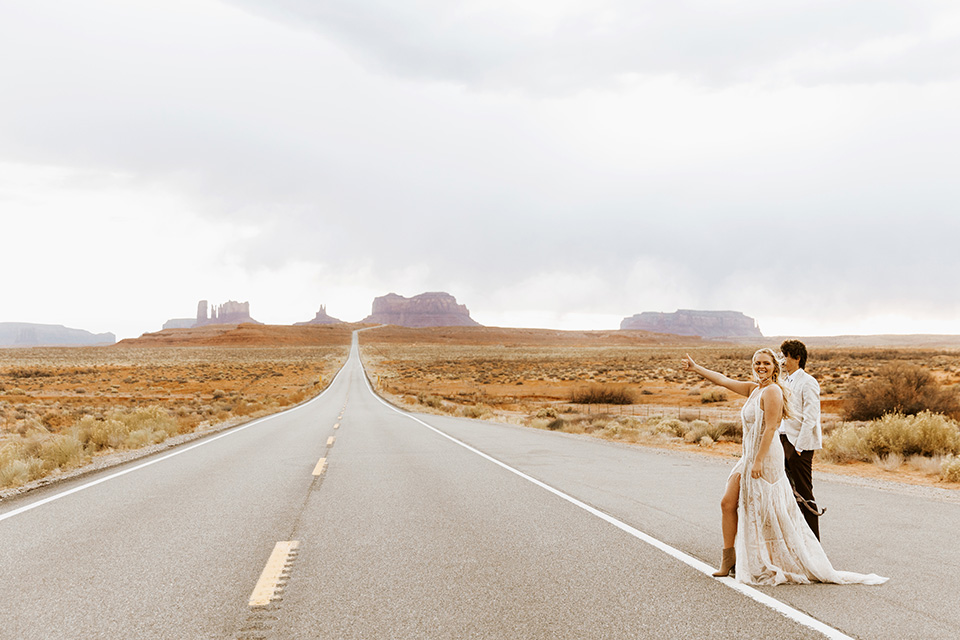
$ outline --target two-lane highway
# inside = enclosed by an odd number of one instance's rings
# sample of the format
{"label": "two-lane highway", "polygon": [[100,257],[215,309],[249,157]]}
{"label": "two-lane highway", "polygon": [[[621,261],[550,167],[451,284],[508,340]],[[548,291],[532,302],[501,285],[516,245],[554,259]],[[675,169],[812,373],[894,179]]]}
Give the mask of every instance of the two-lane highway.
{"label": "two-lane highway", "polygon": [[[898,509],[909,500],[920,510],[934,508],[918,499],[846,485],[821,485],[836,515],[826,530],[828,552],[840,569],[877,571],[894,579],[882,587],[817,585],[742,592],[704,574],[703,560],[714,562],[719,540],[717,499],[730,464],[528,429],[445,417],[404,414],[373,395],[361,368],[355,341],[350,358],[328,390],[307,404],[149,460],[0,505],[0,638],[238,638],[750,638],[887,637],[948,638],[959,622],[955,609],[940,613],[925,592],[936,581],[924,572],[955,568],[957,557],[944,551],[938,567],[913,571],[906,562],[868,547],[887,533],[893,550],[905,544],[860,503]],[[939,544],[960,521],[958,504],[939,502],[936,529],[924,539]],[[957,595],[957,587],[943,579],[937,597]],[[937,551],[919,553],[925,563]]]}

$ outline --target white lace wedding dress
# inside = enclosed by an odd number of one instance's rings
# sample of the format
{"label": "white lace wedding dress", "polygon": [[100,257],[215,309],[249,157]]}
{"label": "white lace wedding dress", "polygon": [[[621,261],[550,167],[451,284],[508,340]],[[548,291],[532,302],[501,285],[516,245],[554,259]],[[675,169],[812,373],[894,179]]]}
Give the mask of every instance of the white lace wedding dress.
{"label": "white lace wedding dress", "polygon": [[738,510],[738,528],[736,542],[736,580],[752,584],[767,585],[819,582],[846,584],[856,583],[874,585],[886,582],[887,578],[872,574],[862,574],[834,570],[820,543],[804,520],[785,472],[783,450],[779,437],[774,437],[762,464],[762,478],[752,479],[750,473],[761,441],[763,413],[760,407],[760,390],[756,389],[747,400],[741,412],[743,428],[743,455],[730,475],[740,473],[740,498]]}

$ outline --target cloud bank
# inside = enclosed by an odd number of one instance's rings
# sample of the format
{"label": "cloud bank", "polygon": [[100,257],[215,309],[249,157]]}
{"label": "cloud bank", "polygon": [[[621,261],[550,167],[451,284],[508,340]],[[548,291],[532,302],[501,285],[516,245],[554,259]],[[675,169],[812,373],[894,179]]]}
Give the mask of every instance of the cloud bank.
{"label": "cloud bank", "polygon": [[743,310],[769,333],[854,333],[862,330],[942,332],[960,319],[952,284],[960,270],[956,249],[960,132],[954,118],[960,104],[960,12],[946,2],[671,3],[582,2],[326,3],[245,0],[230,3],[178,2],[149,5],[106,1],[5,6],[0,12],[0,82],[11,90],[0,104],[0,202],[7,236],[19,239],[0,258],[5,273],[18,273],[0,319],[66,323],[127,336],[154,329],[168,316],[191,315],[198,298],[251,300],[254,318],[281,323],[310,319],[321,302],[338,318],[361,319],[375,294],[449,290],[483,323],[611,328],[617,319],[646,310],[715,308]]}

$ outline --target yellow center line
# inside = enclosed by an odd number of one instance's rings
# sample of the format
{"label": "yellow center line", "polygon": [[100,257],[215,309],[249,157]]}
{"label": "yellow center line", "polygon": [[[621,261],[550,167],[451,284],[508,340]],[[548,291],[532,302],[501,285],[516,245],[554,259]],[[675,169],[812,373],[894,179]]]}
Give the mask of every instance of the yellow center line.
{"label": "yellow center line", "polygon": [[328,447],[333,445],[335,441],[335,437],[334,436],[330,436],[328,439],[327,444]]}
{"label": "yellow center line", "polygon": [[334,429],[338,429],[340,427],[340,423],[338,421],[333,427]]}
{"label": "yellow center line", "polygon": [[282,588],[281,582],[288,567],[293,553],[299,547],[299,541],[281,541],[276,543],[275,547],[269,558],[265,567],[249,599],[249,606],[264,606],[279,597],[279,592]]}
{"label": "yellow center line", "polygon": [[326,461],[326,457],[320,458],[318,462],[313,471],[313,476],[317,476],[322,475],[325,469]]}

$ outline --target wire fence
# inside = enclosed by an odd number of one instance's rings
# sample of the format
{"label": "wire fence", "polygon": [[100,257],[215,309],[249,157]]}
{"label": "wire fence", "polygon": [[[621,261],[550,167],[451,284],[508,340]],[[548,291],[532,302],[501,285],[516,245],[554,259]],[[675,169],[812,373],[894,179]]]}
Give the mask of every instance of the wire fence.
{"label": "wire fence", "polygon": [[[717,407],[702,407],[659,404],[625,405],[595,404],[579,404],[563,403],[567,407],[571,407],[575,413],[590,415],[630,416],[644,419],[657,416],[668,418],[676,418],[684,421],[703,420],[716,424],[722,422],[740,422],[740,409]],[[829,430],[844,422],[840,414],[825,411],[820,414],[824,431]]]}
{"label": "wire fence", "polygon": [[623,405],[599,404],[568,404],[564,405],[573,408],[575,412],[588,415],[620,415],[644,418],[659,416],[666,418],[676,418],[684,421],[703,420],[714,423],[725,422],[740,422],[739,410],[724,408],[698,407],[659,404]]}

